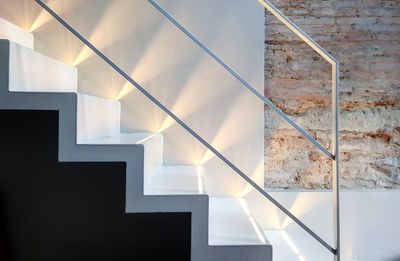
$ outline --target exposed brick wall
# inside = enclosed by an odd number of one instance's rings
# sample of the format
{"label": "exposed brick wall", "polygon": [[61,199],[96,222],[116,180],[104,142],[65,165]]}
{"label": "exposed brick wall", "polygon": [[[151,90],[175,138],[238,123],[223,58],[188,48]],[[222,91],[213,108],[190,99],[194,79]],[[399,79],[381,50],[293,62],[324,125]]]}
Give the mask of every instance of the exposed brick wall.
{"label": "exposed brick wall", "polygon": [[[341,71],[340,77],[341,137],[341,186],[348,188],[400,188],[400,1],[356,0],[302,0],[296,1],[280,0],[273,3],[336,58],[340,61]],[[289,114],[323,144],[330,149],[331,83],[330,79],[331,67],[317,54],[271,15],[267,13],[266,18],[265,93],[282,109]],[[329,188],[331,184],[331,162],[295,131],[276,117],[270,110],[266,107],[265,152],[265,186],[271,188]]]}

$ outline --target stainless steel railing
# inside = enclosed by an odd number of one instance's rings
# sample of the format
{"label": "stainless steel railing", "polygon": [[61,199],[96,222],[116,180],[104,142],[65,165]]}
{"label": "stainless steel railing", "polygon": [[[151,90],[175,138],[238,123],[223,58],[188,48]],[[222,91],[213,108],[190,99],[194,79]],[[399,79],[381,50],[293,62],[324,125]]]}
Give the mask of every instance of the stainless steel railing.
{"label": "stainless steel railing", "polygon": [[[313,49],[332,65],[332,70],[332,144],[333,152],[330,152],[316,140],[305,130],[297,124],[274,104],[271,100],[260,93],[248,82],[211,50],[193,34],[188,30],[154,0],[147,0],[153,6],[180,30],[224,68],[262,101],[299,132],[316,147],[333,161],[333,186],[334,228],[334,239],[336,248],[328,247],[329,246],[325,241],[321,240],[313,235],[320,243],[331,251],[335,256],[335,260],[340,260],[340,223],[339,188],[339,130],[338,126],[339,120],[339,92],[338,88],[339,82],[339,65],[336,59],[324,49],[279,10],[267,0],[257,0],[260,4]],[[312,235],[308,229],[304,229]]]}
{"label": "stainless steel railing", "polygon": [[323,146],[316,140],[305,130],[297,124],[275,105],[273,103],[270,99],[266,97],[262,94],[258,92],[256,88],[253,86],[228,65],[195,36],[184,27],[171,15],[163,8],[157,3],[153,0],[148,0],[155,8],[167,18],[178,28],[192,40],[201,48],[207,53],[216,61],[221,65],[232,75],[260,99],[268,106],[272,109],[282,118],[286,121],[297,130],[315,146],[330,158],[334,160],[334,156]]}
{"label": "stainless steel railing", "polygon": [[[41,0],[35,0],[39,5],[97,55],[105,62],[155,104],[213,153],[239,175],[257,191],[269,200],[285,214],[301,227],[327,249],[334,254],[339,259],[339,207],[338,178],[337,171],[339,167],[338,156],[335,156],[338,152],[338,90],[337,86],[338,68],[337,62],[332,58],[331,60],[335,65],[333,71],[335,85],[333,96],[335,96],[334,104],[335,118],[333,121],[335,131],[333,132],[334,154],[331,153],[314,139],[303,129],[299,126],[284,113],[275,106],[272,101],[262,95],[252,86],[218,57],[195,37],[182,26],[170,15],[153,0],[148,1],[165,15],[165,16],[216,60],[236,78],[265,103],[280,115],[285,120],[302,134],[318,148],[331,159],[335,161],[334,168],[334,174],[335,208],[335,226],[338,230],[335,234],[336,242],[336,248],[332,247],[282,205],[274,198],[250,178],[223,155],[164,105],[153,96],[142,86],[131,77],[77,31],[55,12],[45,3]],[[317,49],[323,50],[309,37],[305,37],[310,39]],[[307,35],[295,26],[293,26],[301,35]],[[282,14],[274,8],[276,14],[280,14],[284,18]],[[269,2],[265,4],[271,8],[272,6]],[[325,51],[321,52],[329,55],[326,57],[332,57]],[[284,20],[291,22],[287,18]]]}
{"label": "stainless steel railing", "polygon": [[340,261],[340,212],[339,189],[339,158],[340,154],[339,147],[339,116],[340,112],[339,101],[339,64],[337,60],[317,43],[307,34],[289,19],[268,0],[257,0],[260,4],[300,38],[315,51],[331,64],[332,68],[332,110],[332,147],[333,149],[332,154],[334,154],[332,167],[333,169],[332,174],[333,203],[334,215],[333,219],[334,235],[334,242],[336,246],[335,252],[333,253],[335,256],[334,260]]}

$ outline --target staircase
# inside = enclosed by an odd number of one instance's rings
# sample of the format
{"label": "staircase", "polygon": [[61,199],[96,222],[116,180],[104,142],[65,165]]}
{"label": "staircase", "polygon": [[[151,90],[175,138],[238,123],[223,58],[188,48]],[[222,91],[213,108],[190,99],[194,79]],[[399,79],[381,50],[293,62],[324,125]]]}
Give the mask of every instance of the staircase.
{"label": "staircase", "polygon": [[225,260],[230,261],[257,260],[272,260],[272,247],[248,210],[244,199],[231,197],[208,197],[207,192],[205,170],[203,166],[180,165],[163,165],[163,135],[159,133],[121,133],[121,106],[119,101],[105,99],[79,92],[77,86],[77,69],[45,56],[33,50],[33,35],[0,18],[0,46],[0,110],[50,110],[59,112],[59,153],[58,157],[60,162],[126,162],[126,213],[165,212],[192,212],[192,225],[191,254],[192,260]]}

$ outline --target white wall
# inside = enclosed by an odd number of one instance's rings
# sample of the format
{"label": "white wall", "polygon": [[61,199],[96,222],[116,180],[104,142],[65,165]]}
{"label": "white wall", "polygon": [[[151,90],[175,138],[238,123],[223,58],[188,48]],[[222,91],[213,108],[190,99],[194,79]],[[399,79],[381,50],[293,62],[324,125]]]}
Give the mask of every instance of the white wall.
{"label": "white wall", "polygon": [[[145,0],[77,0],[63,1],[49,0],[50,6],[107,55],[207,140],[248,174],[252,176],[262,185],[264,161],[263,156],[263,105],[256,98],[172,25]],[[165,136],[164,156],[166,164],[205,164],[206,173],[206,189],[214,194],[233,195],[240,195],[244,188],[244,183],[228,168],[213,156],[181,128],[147,100],[110,69],[70,34],[36,6],[32,0],[0,0],[0,15],[33,32],[35,36],[35,49],[79,68],[79,91],[113,99],[120,99],[122,103],[122,131],[135,131],[162,132]],[[224,0],[159,0],[162,5],[262,93],[264,77],[264,11],[257,1],[239,0],[234,1]]]}
{"label": "white wall", "polygon": [[[400,191],[343,191],[341,195],[341,230],[342,260],[373,261],[391,261],[400,260]],[[246,197],[249,208],[263,230],[267,231],[267,238],[274,234],[270,231],[285,230],[304,258],[309,261],[317,260],[319,261],[332,260],[332,255],[298,226],[265,200],[255,194],[250,194]],[[329,243],[334,246],[333,239],[332,226],[333,222],[332,201],[332,194],[328,192],[272,192],[271,194],[303,222]],[[277,244],[276,250],[282,249],[282,245]],[[282,256],[288,253],[277,253]]]}

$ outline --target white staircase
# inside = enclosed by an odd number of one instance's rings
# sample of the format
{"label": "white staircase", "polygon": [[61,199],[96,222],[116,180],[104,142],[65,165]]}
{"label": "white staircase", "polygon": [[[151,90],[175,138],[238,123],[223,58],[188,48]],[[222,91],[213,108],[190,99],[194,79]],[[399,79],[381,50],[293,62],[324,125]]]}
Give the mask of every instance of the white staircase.
{"label": "white staircase", "polygon": [[[43,55],[33,50],[33,35],[0,18],[0,38],[10,40],[1,42],[1,51],[0,55],[4,55],[5,49],[9,46],[8,53],[9,57],[7,90],[2,90],[4,83],[0,87],[0,109],[46,109],[55,108],[60,110],[60,153],[59,157],[61,161],[84,161],[88,160],[125,161],[128,155],[118,158],[119,151],[134,145],[138,151],[143,150],[143,158],[133,158],[136,153],[132,153],[127,164],[127,212],[154,212],[191,210],[192,214],[192,260],[272,260],[271,247],[241,198],[217,197],[204,198],[207,193],[206,169],[202,166],[180,165],[167,166],[163,164],[163,133],[121,133],[121,106],[119,101],[105,99],[81,93],[77,84],[78,70]],[[133,177],[132,166],[142,166],[141,177]],[[208,203],[203,213],[196,212],[196,208],[200,210],[204,208],[197,198]],[[60,103],[49,101],[54,98],[65,101],[66,106]],[[209,246],[201,246],[204,235]],[[76,109],[68,105],[69,100],[76,104]],[[43,96],[36,96],[31,93],[39,93]],[[136,184],[133,180],[142,182],[142,184]],[[118,148],[115,152],[110,148]],[[202,221],[202,216],[208,220]],[[70,111],[76,115],[69,115]],[[220,248],[225,246],[230,248]]]}

